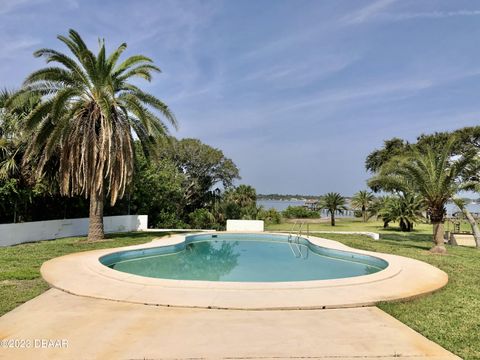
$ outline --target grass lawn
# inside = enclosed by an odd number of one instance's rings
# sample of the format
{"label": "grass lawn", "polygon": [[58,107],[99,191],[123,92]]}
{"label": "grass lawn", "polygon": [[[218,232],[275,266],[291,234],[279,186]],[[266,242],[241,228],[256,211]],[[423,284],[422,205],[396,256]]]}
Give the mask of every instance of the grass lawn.
{"label": "grass lawn", "polygon": [[[431,225],[424,224],[418,225],[412,233],[403,233],[393,228],[384,230],[380,222],[369,222],[365,224],[357,220],[351,220],[339,219],[338,225],[333,228],[328,224],[310,224],[310,230],[314,235],[339,241],[351,247],[367,250],[387,253],[405,256],[427,262],[445,271],[449,276],[449,283],[445,288],[431,295],[411,301],[379,304],[380,308],[430,339],[464,359],[480,359],[480,251],[473,248],[457,247],[448,246],[448,255],[432,255],[427,251],[433,244],[431,240]],[[320,233],[326,231],[334,230],[345,231],[373,231],[381,234],[381,238],[378,242],[366,236],[358,235],[347,235]],[[268,230],[290,230],[293,224],[268,225]]]}
{"label": "grass lawn", "polygon": [[48,289],[48,284],[42,279],[39,271],[42,263],[50,259],[71,253],[106,248],[119,247],[144,243],[151,241],[155,237],[167,235],[167,233],[129,233],[125,234],[117,234],[108,236],[106,241],[95,243],[87,243],[85,237],[60,239],[56,240],[24,244],[8,247],[0,247],[0,316],[13,309],[23,303],[39,295]]}
{"label": "grass lawn", "polygon": [[[448,247],[448,255],[432,255],[427,251],[431,246],[431,225],[418,225],[413,233],[402,233],[393,228],[383,230],[381,222],[370,222],[365,224],[357,220],[338,219],[338,225],[332,230],[356,231],[372,231],[381,233],[381,240],[377,241],[365,236],[328,234],[321,232],[333,229],[329,224],[310,224],[310,231],[316,235],[342,242],[349,246],[361,249],[401,255],[425,261],[447,272],[449,276],[449,284],[437,293],[413,301],[379,304],[380,308],[435,342],[465,359],[480,359],[480,250],[460,247]],[[106,241],[94,244],[84,242],[85,238],[71,238],[27,244],[4,248],[0,248],[0,316],[48,289],[48,285],[41,279],[39,269],[42,263],[48,259],[75,252],[145,243],[160,235],[149,233],[114,234]],[[293,224],[268,225],[267,230],[280,230],[289,231]]]}
{"label": "grass lawn", "polygon": [[[365,223],[359,219],[354,219],[336,218],[336,226],[332,227],[329,221],[305,224],[303,226],[303,231],[306,231],[308,225],[310,231],[364,231],[380,233],[392,233],[401,234],[397,225],[392,223],[387,229],[383,229],[383,223],[379,221],[369,221]],[[295,220],[294,219],[289,222],[284,222],[281,224],[274,224],[266,225],[266,230],[289,231],[292,229]],[[416,224],[414,228],[414,234],[432,234],[432,226],[428,224]],[[461,231],[470,231],[471,229],[468,223],[464,221],[461,224]],[[447,222],[445,224],[445,230],[453,230],[453,225]],[[296,227],[298,230],[298,225]]]}

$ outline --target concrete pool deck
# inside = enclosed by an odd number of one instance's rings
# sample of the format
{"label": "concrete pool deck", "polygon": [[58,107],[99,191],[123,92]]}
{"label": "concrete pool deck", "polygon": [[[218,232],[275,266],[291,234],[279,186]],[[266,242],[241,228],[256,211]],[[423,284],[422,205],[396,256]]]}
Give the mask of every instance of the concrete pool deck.
{"label": "concrete pool deck", "polygon": [[404,257],[352,249],[338,242],[311,236],[307,239],[312,243],[324,247],[377,257],[386,260],[389,264],[387,268],[374,274],[340,279],[287,282],[224,282],[173,280],[143,277],[114,270],[100,263],[99,257],[123,250],[140,249],[178,244],[185,241],[185,234],[155,240],[146,244],[121,248],[92,251],[72,254],[50,260],[42,265],[41,272],[44,279],[53,287],[75,295],[140,304],[180,307],[259,310],[270,309],[321,309],[354,307],[374,305],[379,302],[414,298],[438,290],[447,284],[448,278],[446,273],[426,263]]}
{"label": "concrete pool deck", "polygon": [[[0,339],[30,340],[33,345],[28,349],[0,348],[0,359],[133,359],[236,358],[246,359],[259,358],[380,359],[417,359],[446,360],[459,358],[375,307],[322,310],[277,310],[261,311],[239,310],[218,310],[183,308],[169,308],[103,300],[73,295],[51,288],[45,293],[13,310],[0,318]],[[41,339],[55,341],[63,347],[40,348]]]}

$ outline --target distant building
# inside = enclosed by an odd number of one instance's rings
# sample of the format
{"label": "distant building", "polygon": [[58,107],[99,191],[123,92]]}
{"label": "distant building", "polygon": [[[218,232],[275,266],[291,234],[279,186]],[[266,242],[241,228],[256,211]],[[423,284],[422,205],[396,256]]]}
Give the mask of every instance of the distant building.
{"label": "distant building", "polygon": [[308,208],[306,209],[314,210],[314,211],[318,210],[319,202],[319,200],[315,199],[307,199],[304,204],[303,207]]}

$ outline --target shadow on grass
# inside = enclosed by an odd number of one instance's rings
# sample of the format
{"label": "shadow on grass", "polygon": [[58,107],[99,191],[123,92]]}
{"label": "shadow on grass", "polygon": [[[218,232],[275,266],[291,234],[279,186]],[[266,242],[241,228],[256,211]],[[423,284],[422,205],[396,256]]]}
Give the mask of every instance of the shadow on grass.
{"label": "shadow on grass", "polygon": [[417,233],[409,232],[411,233],[381,233],[380,235],[381,239],[397,241],[401,242],[403,241],[424,242],[422,243],[428,242],[432,242],[432,235],[427,234]]}
{"label": "shadow on grass", "polygon": [[179,233],[174,231],[170,232],[144,232],[138,231],[140,232],[134,232],[114,233],[110,233],[105,235],[105,239],[111,240],[127,238],[131,239],[144,238],[147,236],[153,236],[151,237],[160,236],[166,236]]}

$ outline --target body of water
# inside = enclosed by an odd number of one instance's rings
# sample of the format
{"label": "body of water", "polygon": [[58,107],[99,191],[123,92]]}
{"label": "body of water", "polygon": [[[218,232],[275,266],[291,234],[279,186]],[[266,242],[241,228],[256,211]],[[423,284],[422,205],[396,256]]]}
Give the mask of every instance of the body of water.
{"label": "body of water", "polygon": [[[289,206],[303,206],[306,202],[302,200],[257,200],[257,206],[262,206],[266,209],[273,208],[280,212],[284,210]],[[336,217],[354,217],[353,211],[349,210],[341,214],[337,214]],[[327,211],[322,209],[321,213],[322,217],[328,216]]]}

